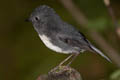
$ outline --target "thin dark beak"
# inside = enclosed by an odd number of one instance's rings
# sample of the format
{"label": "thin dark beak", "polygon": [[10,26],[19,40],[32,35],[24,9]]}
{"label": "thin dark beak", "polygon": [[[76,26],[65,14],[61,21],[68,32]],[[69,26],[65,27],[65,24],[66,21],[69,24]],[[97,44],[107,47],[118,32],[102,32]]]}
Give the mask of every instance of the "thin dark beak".
{"label": "thin dark beak", "polygon": [[30,18],[28,18],[24,20],[27,22],[31,22]]}

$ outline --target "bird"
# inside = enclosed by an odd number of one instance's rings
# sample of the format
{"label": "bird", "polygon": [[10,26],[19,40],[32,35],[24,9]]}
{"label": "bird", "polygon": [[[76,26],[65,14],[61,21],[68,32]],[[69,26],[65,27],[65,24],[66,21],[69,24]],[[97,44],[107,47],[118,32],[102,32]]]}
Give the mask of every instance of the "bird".
{"label": "bird", "polygon": [[38,34],[41,40],[45,45],[45,46],[54,51],[57,53],[69,54],[69,56],[62,61],[59,65],[60,66],[64,64],[64,63],[70,59],[72,60],[67,64],[69,66],[76,58],[79,54],[84,52],[85,51],[89,51],[95,53],[97,53],[103,57],[110,62],[112,61],[98,49],[93,45],[92,44],[88,39],[86,39],[85,35],[82,33],[76,28],[72,25],[67,23],[68,22],[63,21],[59,15],[57,14],[55,10],[47,5],[40,5],[31,12],[30,17],[26,20],[31,22],[35,30]]}

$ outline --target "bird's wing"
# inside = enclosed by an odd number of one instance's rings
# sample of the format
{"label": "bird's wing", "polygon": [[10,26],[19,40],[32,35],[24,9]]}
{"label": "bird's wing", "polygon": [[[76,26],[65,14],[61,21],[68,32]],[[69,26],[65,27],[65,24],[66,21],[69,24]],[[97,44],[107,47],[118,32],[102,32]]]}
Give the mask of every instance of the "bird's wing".
{"label": "bird's wing", "polygon": [[75,33],[71,34],[59,34],[58,37],[61,41],[68,45],[73,47],[77,47],[81,50],[89,50],[90,51],[91,50],[88,42],[84,36],[80,36],[82,35],[78,32],[78,34],[73,34]]}

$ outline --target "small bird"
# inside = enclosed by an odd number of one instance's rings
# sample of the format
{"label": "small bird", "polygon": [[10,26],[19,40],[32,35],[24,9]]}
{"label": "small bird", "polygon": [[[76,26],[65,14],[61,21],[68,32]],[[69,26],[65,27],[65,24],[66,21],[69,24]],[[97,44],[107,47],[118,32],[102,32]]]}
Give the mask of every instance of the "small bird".
{"label": "small bird", "polygon": [[111,60],[106,56],[98,49],[91,44],[81,32],[71,25],[63,21],[59,15],[53,10],[54,9],[46,5],[42,5],[38,7],[33,11],[28,19],[28,21],[32,22],[34,28],[38,34],[43,43],[50,49],[59,53],[70,54],[66,59],[62,61],[59,65],[62,65],[63,64],[72,57],[71,61],[66,65],[70,65],[74,59],[78,56],[78,54],[85,51],[89,51],[100,54],[100,55],[106,59],[111,62]]}

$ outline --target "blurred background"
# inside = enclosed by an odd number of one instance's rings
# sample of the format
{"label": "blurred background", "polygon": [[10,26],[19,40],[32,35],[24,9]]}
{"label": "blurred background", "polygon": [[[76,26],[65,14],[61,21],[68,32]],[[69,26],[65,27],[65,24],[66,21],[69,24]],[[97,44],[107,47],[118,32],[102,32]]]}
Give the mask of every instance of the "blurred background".
{"label": "blurred background", "polygon": [[119,25],[115,25],[114,21],[118,21],[115,23],[120,23],[120,0],[111,0],[111,6],[115,15],[116,19],[114,20],[114,16],[113,15],[113,20],[109,12],[110,7],[106,7],[103,0],[1,0],[0,3],[0,80],[36,80],[38,76],[42,74],[46,74],[49,70],[53,68],[57,65],[64,59],[69,55],[61,54],[57,54],[54,52],[45,47],[43,43],[40,40],[31,23],[24,22],[26,18],[27,19],[33,10],[35,8],[41,5],[45,4],[50,6],[54,8],[56,12],[60,15],[63,20],[71,24],[77,28],[97,47],[101,50],[112,59],[113,63],[110,63],[104,59],[100,56],[96,54],[88,52],[84,52],[84,53],[79,55],[75,61],[73,62],[71,66],[80,72],[82,77],[83,77],[83,80],[120,80],[120,69],[119,71],[120,63],[120,56],[119,58],[120,52],[120,32]]}

